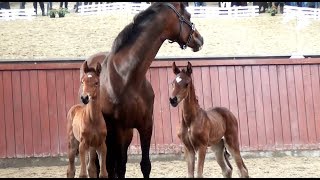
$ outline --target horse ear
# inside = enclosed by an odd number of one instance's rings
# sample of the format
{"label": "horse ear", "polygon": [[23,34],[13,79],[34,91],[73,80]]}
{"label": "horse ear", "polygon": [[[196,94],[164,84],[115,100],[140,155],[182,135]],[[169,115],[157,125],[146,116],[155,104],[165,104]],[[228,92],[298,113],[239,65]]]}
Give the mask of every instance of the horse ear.
{"label": "horse ear", "polygon": [[172,67],[173,73],[177,75],[178,74],[180,73],[180,69],[176,66],[175,62],[173,62]]}
{"label": "horse ear", "polygon": [[87,63],[87,61],[86,61],[82,64],[82,68],[85,74],[86,73],[87,73],[89,69]]}
{"label": "horse ear", "polygon": [[190,62],[188,60],[187,70],[187,74],[190,76],[192,73],[192,66]]}
{"label": "horse ear", "polygon": [[99,76],[101,72],[101,70],[102,68],[100,63],[98,62],[97,61],[96,72],[98,76]]}

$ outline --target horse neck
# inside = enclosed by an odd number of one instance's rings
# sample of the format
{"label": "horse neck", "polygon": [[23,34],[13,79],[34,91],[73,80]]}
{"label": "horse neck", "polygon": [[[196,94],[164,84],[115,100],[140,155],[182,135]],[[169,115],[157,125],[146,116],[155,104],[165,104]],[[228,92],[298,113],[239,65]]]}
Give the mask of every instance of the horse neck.
{"label": "horse neck", "polygon": [[88,104],[85,107],[86,114],[89,115],[90,121],[93,122],[97,121],[100,117],[101,110],[100,106],[99,97],[98,95],[95,99],[96,100],[90,100]]}
{"label": "horse neck", "polygon": [[183,113],[184,119],[188,125],[193,121],[197,114],[200,108],[200,106],[196,97],[195,90],[193,83],[191,82],[188,89],[188,94],[185,99],[184,97],[183,104]]}
{"label": "horse neck", "polygon": [[[123,80],[123,87],[129,82],[141,83],[143,78],[145,78],[146,73],[151,64],[163,43],[167,38],[162,36],[165,27],[165,23],[162,23],[155,19],[155,20],[150,22],[147,26],[145,26],[144,32],[141,33],[134,43],[129,46],[131,47],[121,49],[119,52],[113,55],[115,60],[113,64],[117,73],[121,76]],[[121,56],[122,54],[126,54],[126,57]],[[129,81],[133,79],[135,81]],[[119,57],[116,56],[119,54]]]}

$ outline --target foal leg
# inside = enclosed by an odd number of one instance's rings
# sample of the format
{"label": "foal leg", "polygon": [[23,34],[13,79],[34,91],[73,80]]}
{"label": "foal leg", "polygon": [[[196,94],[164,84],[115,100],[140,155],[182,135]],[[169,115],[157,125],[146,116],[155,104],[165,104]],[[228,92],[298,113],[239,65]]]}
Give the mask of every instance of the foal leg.
{"label": "foal leg", "polygon": [[79,178],[87,178],[86,164],[85,160],[87,149],[88,151],[88,147],[85,142],[86,141],[81,141],[79,147],[80,164],[80,171]]}
{"label": "foal leg", "polygon": [[194,178],[195,161],[195,151],[192,149],[188,149],[185,145],[185,157],[187,162],[188,172],[188,178]]}
{"label": "foal leg", "polygon": [[207,146],[201,146],[200,148],[199,146],[198,153],[198,169],[197,176],[198,178],[202,178],[203,176],[203,172],[204,164],[206,153]]}
{"label": "foal leg", "polygon": [[241,156],[240,151],[238,137],[236,136],[232,137],[234,136],[228,135],[230,136],[226,136],[226,146],[227,148],[234,158],[234,159],[239,170],[240,174],[239,176],[243,178],[249,178],[247,167],[245,165]]}
{"label": "foal leg", "polygon": [[151,126],[146,129],[138,129],[139,134],[140,138],[142,154],[142,158],[140,164],[141,171],[143,175],[144,178],[148,178],[150,177],[151,167],[151,163],[149,155],[150,149],[150,145],[152,134],[152,123]]}
{"label": "foal leg", "polygon": [[106,160],[107,148],[105,143],[103,140],[103,142],[99,148],[97,148],[97,151],[100,164],[100,171],[99,178],[107,178],[108,176],[106,169]]}
{"label": "foal leg", "polygon": [[88,173],[90,178],[97,178],[97,169],[95,163],[97,155],[96,152],[95,148],[91,148],[93,147],[89,148],[89,156],[88,169]]}
{"label": "foal leg", "polygon": [[227,178],[231,178],[232,176],[232,167],[229,161],[225,155],[225,148],[224,141],[222,138],[218,143],[212,146],[211,145],[211,150],[214,151],[217,163],[218,163],[222,171],[222,173],[223,177]]}
{"label": "foal leg", "polygon": [[74,178],[75,174],[75,158],[79,147],[79,143],[75,138],[73,135],[72,136],[69,141],[68,146],[68,151],[69,165],[67,171],[67,178]]}

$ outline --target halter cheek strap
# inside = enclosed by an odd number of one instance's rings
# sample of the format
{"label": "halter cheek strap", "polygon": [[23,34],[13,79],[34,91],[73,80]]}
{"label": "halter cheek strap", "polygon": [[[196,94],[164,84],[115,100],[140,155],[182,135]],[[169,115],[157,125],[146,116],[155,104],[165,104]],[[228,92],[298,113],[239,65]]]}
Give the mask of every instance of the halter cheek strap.
{"label": "halter cheek strap", "polygon": [[[176,9],[173,5],[169,3],[165,3],[165,5],[169,6],[177,15],[179,19],[180,23],[179,37],[180,39],[181,31],[182,24],[183,22],[185,23],[191,27],[191,30],[187,41],[184,45],[180,45],[181,50],[182,49],[186,49],[191,40],[193,34],[195,30],[195,25],[189,21],[184,18]],[[169,40],[169,44],[170,43],[176,42],[174,41]]]}

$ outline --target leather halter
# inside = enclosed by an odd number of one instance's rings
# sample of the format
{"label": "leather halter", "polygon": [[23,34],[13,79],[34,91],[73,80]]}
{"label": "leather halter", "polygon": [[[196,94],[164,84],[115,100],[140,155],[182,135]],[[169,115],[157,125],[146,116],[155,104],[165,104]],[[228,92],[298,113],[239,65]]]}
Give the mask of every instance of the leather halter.
{"label": "leather halter", "polygon": [[[182,23],[185,23],[191,27],[191,30],[187,41],[184,45],[180,45],[181,50],[182,49],[186,49],[191,40],[193,34],[195,30],[195,25],[191,22],[185,19],[177,10],[173,5],[169,3],[165,3],[165,5],[169,6],[177,15],[179,19],[180,23],[180,27],[179,36],[180,39],[181,29]],[[173,41],[169,40],[169,43],[177,42],[175,41]]]}

